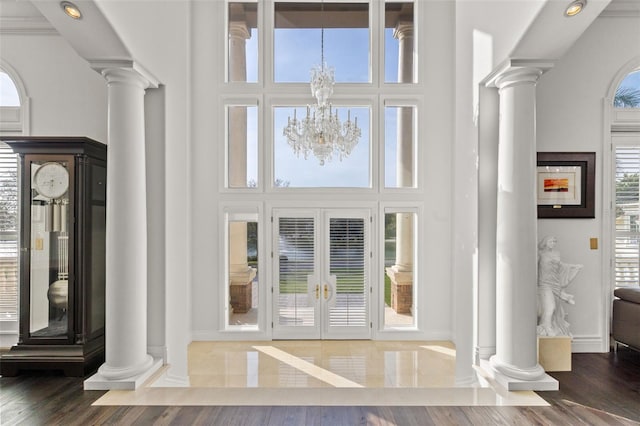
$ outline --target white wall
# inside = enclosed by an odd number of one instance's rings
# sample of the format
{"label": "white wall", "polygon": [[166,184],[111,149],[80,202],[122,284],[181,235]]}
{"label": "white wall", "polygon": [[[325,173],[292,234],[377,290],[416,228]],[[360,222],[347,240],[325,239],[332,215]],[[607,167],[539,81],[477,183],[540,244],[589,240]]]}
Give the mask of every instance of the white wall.
{"label": "white wall", "polygon": [[[451,192],[453,120],[453,98],[449,95],[453,89],[454,67],[453,11],[452,2],[423,2],[427,19],[420,42],[424,44],[425,57],[420,57],[427,80],[424,106],[428,118],[419,141],[424,161],[419,165],[424,171],[422,185],[425,189],[415,198],[424,203],[424,237],[420,242],[422,249],[419,260],[422,277],[420,284],[425,291],[420,302],[424,336],[443,339],[452,338],[451,241]],[[225,12],[222,2],[195,2],[193,6],[192,46],[193,82],[193,137],[191,170],[192,194],[192,238],[193,330],[195,339],[220,338],[219,285],[223,264],[219,239],[220,203],[234,201],[233,195],[217,191],[221,174],[217,167],[223,164],[220,158],[224,153],[223,111],[218,108],[216,94],[222,93],[218,86],[224,78],[224,43],[226,39],[221,18]],[[284,201],[286,196],[280,194],[257,193],[254,202]],[[299,194],[297,199],[319,202],[326,194]],[[367,198],[342,194],[333,196],[346,202]]]}
{"label": "white wall", "polygon": [[[567,307],[568,317],[574,337],[573,350],[577,352],[608,351],[608,309],[611,280],[602,245],[606,240],[604,232],[608,232],[607,215],[603,202],[604,196],[603,179],[604,163],[603,140],[607,131],[604,127],[604,111],[603,100],[615,76],[621,68],[640,53],[640,17],[601,17],[596,20],[563,58],[539,80],[537,94],[537,151],[560,152],[564,151],[587,152],[596,152],[596,219],[542,219],[538,221],[538,236],[555,235],[558,239],[558,248],[565,262],[584,264],[583,268],[566,292],[575,295],[576,305]],[[598,238],[601,244],[599,250],[589,250],[589,239],[593,237]]]}
{"label": "white wall", "polygon": [[[30,125],[25,134],[37,136],[86,136],[103,143],[107,142],[106,86],[102,77],[88,67],[86,61],[79,57],[62,37],[55,35],[27,35],[1,34],[0,39],[0,54],[2,61],[12,67],[22,81],[30,101]],[[9,347],[17,343],[18,331],[17,322],[3,322],[0,326],[0,347]]]}
{"label": "white wall", "polygon": [[35,35],[27,36],[21,35],[3,34],[0,38],[0,55],[19,75],[31,100],[30,123],[30,135],[49,136],[86,136],[101,142],[107,143],[107,119],[106,86],[102,77],[88,67],[87,62],[78,56],[65,40],[55,35]]}
{"label": "white wall", "polygon": [[222,134],[219,127],[224,125],[224,119],[219,116],[225,112],[219,109],[217,99],[210,95],[216,93],[218,84],[224,77],[224,50],[225,30],[223,25],[211,25],[222,21],[225,12],[224,3],[195,2],[191,29],[193,54],[192,58],[194,91],[193,96],[193,113],[192,120],[194,141],[192,153],[191,176],[194,207],[192,211],[192,254],[190,267],[192,271],[193,309],[192,313],[193,331],[198,334],[196,339],[219,329],[218,318],[219,296],[218,278],[221,274],[218,268],[224,267],[222,259],[223,255],[219,250],[219,219],[218,204],[219,172],[217,166],[220,162],[219,156],[224,154]]}

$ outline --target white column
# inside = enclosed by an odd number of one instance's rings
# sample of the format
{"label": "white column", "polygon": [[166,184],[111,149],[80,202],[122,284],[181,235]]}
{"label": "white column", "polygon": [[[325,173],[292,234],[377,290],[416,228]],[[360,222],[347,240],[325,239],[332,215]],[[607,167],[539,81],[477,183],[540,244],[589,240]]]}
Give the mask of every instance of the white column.
{"label": "white column", "polygon": [[[246,303],[246,298],[251,299],[250,285],[256,274],[256,269],[248,267],[247,256],[247,222],[230,222],[229,227],[229,271],[230,285],[240,287],[229,287],[233,306],[240,312],[245,312],[252,307]],[[229,133],[229,186],[236,188],[247,187],[247,109],[243,106],[229,107],[230,128]],[[230,20],[229,27],[229,81],[234,82],[246,82],[246,40],[250,38],[250,32],[244,19]],[[243,11],[238,11],[237,17],[243,18]]]}
{"label": "white column", "polygon": [[85,389],[134,389],[160,365],[147,352],[147,232],[144,103],[145,90],[151,82],[135,70],[128,68],[110,68],[101,71],[107,81],[108,93],[108,160],[107,167],[106,302],[105,362],[99,369],[97,374],[85,382]]}
{"label": "white column", "polygon": [[496,342],[496,235],[498,164],[499,116],[499,94],[495,88],[480,87],[479,100],[480,112],[478,126],[478,222],[477,230],[478,236],[478,277],[475,298],[477,306],[476,311],[475,362],[478,366],[481,360],[487,360],[495,354]]}
{"label": "white column", "polygon": [[[413,167],[414,161],[413,157],[414,153],[413,140],[413,108],[407,107],[402,107],[398,109],[397,125],[397,182],[399,187],[413,187],[414,175]],[[398,64],[398,83],[413,83],[413,69],[414,31],[413,22],[409,21],[399,21],[394,30],[394,36],[398,41],[399,45]]]}
{"label": "white column", "polygon": [[[229,134],[230,138],[229,143],[228,160],[229,168],[228,173],[229,187],[242,188],[247,186],[247,111],[245,106],[234,106],[229,108]],[[229,24],[229,81],[234,82],[246,82],[246,40],[251,37],[245,21],[231,21]]]}
{"label": "white column", "polygon": [[541,390],[549,389],[548,384],[542,384],[547,376],[537,360],[537,337],[536,333],[537,311],[536,301],[537,281],[537,235],[536,184],[535,180],[536,162],[535,102],[536,82],[542,73],[542,69],[531,67],[508,68],[496,78],[495,85],[499,88],[500,104],[500,120],[499,129],[496,263],[497,296],[496,305],[496,354],[490,358],[490,365],[497,374],[498,381],[510,390],[520,389]]}
{"label": "white column", "polygon": [[234,82],[246,82],[246,40],[252,37],[251,36],[245,20],[233,20],[229,22],[229,81]]}
{"label": "white column", "polygon": [[[398,213],[396,217],[396,255],[395,264],[386,271],[392,282],[392,306],[398,313],[409,313],[413,303],[409,306],[398,301],[405,295],[412,294],[414,245],[413,240],[414,214]],[[397,159],[396,174],[397,183],[399,187],[414,187],[413,107],[399,107],[397,115],[397,136],[396,155]],[[413,71],[414,27],[412,21],[399,21],[394,30],[394,36],[398,41],[399,45],[398,62],[398,83],[413,83]]]}

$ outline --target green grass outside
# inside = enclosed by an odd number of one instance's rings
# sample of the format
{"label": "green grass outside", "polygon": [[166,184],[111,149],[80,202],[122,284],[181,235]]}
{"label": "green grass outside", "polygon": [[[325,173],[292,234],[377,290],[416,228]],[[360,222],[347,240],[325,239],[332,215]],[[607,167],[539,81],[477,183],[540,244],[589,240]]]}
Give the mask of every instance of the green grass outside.
{"label": "green grass outside", "polygon": [[385,289],[384,298],[386,307],[387,306],[391,306],[391,281],[388,275],[384,271]]}
{"label": "green grass outside", "polygon": [[[353,275],[357,276],[356,280],[360,280],[364,275],[364,270],[342,269],[344,270],[335,269],[331,271],[333,276],[334,273],[338,277],[337,282],[338,292],[342,294],[349,293],[359,294],[363,292],[361,286],[358,282],[354,282]],[[296,277],[298,279],[281,279],[279,285],[279,293],[284,294],[307,293],[308,289],[307,288],[306,274],[300,270],[300,274]],[[352,274],[347,274],[348,271]]]}

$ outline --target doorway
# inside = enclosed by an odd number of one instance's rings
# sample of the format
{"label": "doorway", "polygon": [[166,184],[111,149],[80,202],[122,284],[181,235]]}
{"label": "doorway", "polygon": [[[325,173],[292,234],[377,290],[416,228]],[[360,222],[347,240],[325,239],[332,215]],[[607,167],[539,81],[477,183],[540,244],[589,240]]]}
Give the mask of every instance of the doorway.
{"label": "doorway", "polygon": [[367,209],[350,210],[332,209],[276,209],[273,215],[273,320],[273,338],[278,339],[371,339],[370,309],[371,281],[371,253],[370,238],[371,212]]}

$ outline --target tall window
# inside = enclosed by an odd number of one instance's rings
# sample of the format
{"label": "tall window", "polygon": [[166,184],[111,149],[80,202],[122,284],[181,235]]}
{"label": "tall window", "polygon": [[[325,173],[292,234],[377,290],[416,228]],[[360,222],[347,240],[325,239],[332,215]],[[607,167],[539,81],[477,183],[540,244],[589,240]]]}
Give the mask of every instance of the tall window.
{"label": "tall window", "polygon": [[[18,208],[17,173],[17,167],[16,156],[10,148],[4,143],[0,141],[0,321],[7,320],[17,320],[18,306],[18,287],[17,270],[18,266],[17,247],[17,212]],[[20,111],[20,98],[17,87],[7,73],[0,69],[0,107],[2,119],[0,123],[0,132],[13,132],[21,128]],[[15,123],[20,124],[16,129]]]}
{"label": "tall window", "polygon": [[615,153],[616,170],[615,176],[615,287],[628,286],[638,286],[640,266],[639,261],[640,233],[639,184],[640,170],[640,146],[623,146],[616,146]]}
{"label": "tall window", "polygon": [[[639,189],[640,167],[640,121],[629,120],[630,116],[640,120],[640,116],[634,115],[640,107],[640,70],[636,69],[627,75],[619,85],[616,91],[613,103],[614,108],[612,142],[614,147],[615,161],[615,169],[614,178],[615,186],[614,211],[612,215],[615,219],[614,230],[614,265],[615,287],[640,286],[640,206]],[[615,132],[620,113],[625,114],[621,122],[625,128],[624,132]],[[628,131],[630,125],[636,126],[639,131],[632,132]],[[636,110],[630,112],[630,107]]]}
{"label": "tall window", "polygon": [[[424,79],[420,77],[418,35],[421,2],[409,0],[300,0],[227,0],[225,9],[227,30],[225,79],[220,85],[219,107],[225,113],[224,156],[221,160],[220,179],[225,182],[221,202],[261,205],[266,211],[250,216],[227,213],[224,226],[227,237],[223,251],[228,254],[227,277],[242,285],[225,283],[225,295],[249,287],[252,252],[249,247],[252,229],[267,242],[261,254],[263,265],[258,273],[263,290],[257,300],[259,311],[257,327],[262,331],[292,319],[287,315],[266,319],[265,300],[278,275],[287,282],[280,295],[307,294],[306,289],[291,288],[291,283],[307,273],[291,269],[291,262],[283,260],[267,274],[270,256],[279,251],[294,251],[286,259],[304,252],[306,247],[266,247],[274,241],[268,237],[278,225],[288,232],[290,224],[268,219],[282,204],[293,210],[320,202],[325,209],[343,209],[361,203],[372,211],[370,222],[385,222],[386,226],[376,227],[370,241],[385,242],[386,257],[378,256],[382,243],[368,257],[373,265],[367,275],[378,280],[371,289],[377,301],[378,325],[381,332],[392,330],[415,331],[419,322],[417,296],[422,290],[413,282],[421,271],[417,229],[422,229],[421,193],[425,188],[422,156],[429,141],[421,136],[425,120],[423,107]],[[321,155],[326,132],[337,133],[331,125],[318,126],[321,137],[296,137],[314,132],[293,133],[288,123],[312,117],[314,106],[330,104],[329,113],[343,122],[353,121],[361,131],[357,144],[333,151],[330,160]],[[335,84],[326,104],[322,102],[324,91],[311,91],[312,69],[323,63],[335,71]],[[225,328],[233,331],[239,319],[246,315],[234,307]],[[306,243],[299,235],[284,240]],[[243,323],[240,328],[249,330],[254,323]],[[298,304],[296,309],[306,310],[310,306]],[[317,121],[308,119],[309,126],[316,126]]]}
{"label": "tall window", "polygon": [[226,217],[226,224],[227,268],[227,274],[226,281],[228,285],[224,299],[229,301],[227,322],[228,327],[253,330],[257,329],[258,323],[260,288],[258,279],[259,273],[259,233],[258,214],[252,213],[227,212]]}

